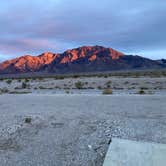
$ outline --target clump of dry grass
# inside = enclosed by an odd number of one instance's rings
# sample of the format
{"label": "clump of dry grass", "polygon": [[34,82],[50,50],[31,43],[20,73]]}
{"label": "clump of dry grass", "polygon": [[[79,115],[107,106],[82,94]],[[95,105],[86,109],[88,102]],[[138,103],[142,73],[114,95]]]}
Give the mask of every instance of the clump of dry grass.
{"label": "clump of dry grass", "polygon": [[102,94],[107,95],[113,94],[113,93],[112,89],[108,88],[110,89],[104,89]]}

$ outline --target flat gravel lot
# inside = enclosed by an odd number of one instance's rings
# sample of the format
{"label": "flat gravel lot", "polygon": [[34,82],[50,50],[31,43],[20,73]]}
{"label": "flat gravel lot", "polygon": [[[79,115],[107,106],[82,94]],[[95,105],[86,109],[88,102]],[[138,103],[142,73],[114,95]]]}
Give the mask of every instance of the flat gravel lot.
{"label": "flat gravel lot", "polygon": [[[47,95],[28,94],[24,95],[0,95],[0,166],[102,166],[103,161],[112,137],[151,142],[166,143],[166,95],[119,95],[113,96],[95,95],[74,95],[66,94],[60,95]],[[28,117],[31,121],[26,121]]]}

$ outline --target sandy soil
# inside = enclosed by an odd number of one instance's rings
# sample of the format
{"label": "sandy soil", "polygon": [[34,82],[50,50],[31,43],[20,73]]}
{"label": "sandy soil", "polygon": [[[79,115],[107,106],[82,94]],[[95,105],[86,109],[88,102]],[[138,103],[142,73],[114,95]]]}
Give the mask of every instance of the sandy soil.
{"label": "sandy soil", "polygon": [[106,152],[112,137],[118,137],[127,139],[154,142],[166,143],[166,104],[164,95],[112,95],[105,96],[103,95],[74,95],[68,94],[54,95],[42,94],[10,95],[4,94],[0,96],[0,165],[3,166],[101,166]]}

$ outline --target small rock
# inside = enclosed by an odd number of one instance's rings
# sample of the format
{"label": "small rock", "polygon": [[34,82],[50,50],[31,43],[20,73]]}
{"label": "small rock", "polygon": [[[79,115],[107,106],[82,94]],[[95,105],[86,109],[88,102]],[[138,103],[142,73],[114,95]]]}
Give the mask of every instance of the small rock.
{"label": "small rock", "polygon": [[109,139],[108,144],[109,146],[112,141],[112,139]]}
{"label": "small rock", "polygon": [[92,149],[92,145],[88,145],[88,148],[91,149]]}
{"label": "small rock", "polygon": [[105,133],[110,133],[110,130],[106,130]]}

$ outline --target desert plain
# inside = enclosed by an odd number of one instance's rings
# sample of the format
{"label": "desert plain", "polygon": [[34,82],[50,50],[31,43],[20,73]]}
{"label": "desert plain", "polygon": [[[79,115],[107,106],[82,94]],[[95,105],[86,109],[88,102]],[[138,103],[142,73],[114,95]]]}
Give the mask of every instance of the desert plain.
{"label": "desert plain", "polygon": [[112,138],[120,138],[132,140],[159,143],[166,143],[166,101],[166,77],[163,75],[146,75],[114,76],[105,75],[101,76],[86,76],[37,78],[20,78],[14,79],[8,78],[4,78],[0,80],[0,133],[0,166],[12,166],[14,165],[21,166],[102,166],[107,150],[111,142]]}

